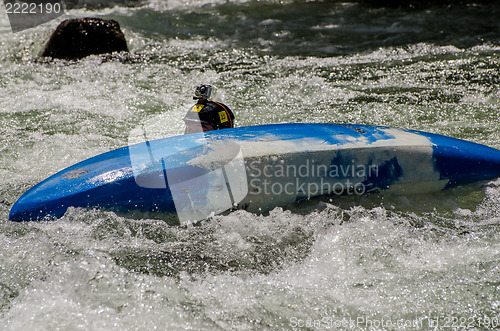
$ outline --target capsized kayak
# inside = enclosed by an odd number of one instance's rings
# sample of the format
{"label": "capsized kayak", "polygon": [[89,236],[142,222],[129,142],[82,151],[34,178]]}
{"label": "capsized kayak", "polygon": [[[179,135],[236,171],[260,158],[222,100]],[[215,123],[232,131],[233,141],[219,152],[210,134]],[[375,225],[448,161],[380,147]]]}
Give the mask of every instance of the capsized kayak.
{"label": "capsized kayak", "polygon": [[23,194],[11,209],[9,219],[15,221],[41,220],[62,217],[69,207],[99,208],[137,217],[164,219],[173,224],[189,224],[236,208],[256,212],[263,212],[301,200],[324,196],[358,195],[387,192],[402,194],[434,192],[456,186],[500,177],[500,151],[483,145],[435,134],[380,126],[345,124],[302,124],[298,123],[251,126],[178,136],[142,142],[101,154],[68,167],[36,185]]}

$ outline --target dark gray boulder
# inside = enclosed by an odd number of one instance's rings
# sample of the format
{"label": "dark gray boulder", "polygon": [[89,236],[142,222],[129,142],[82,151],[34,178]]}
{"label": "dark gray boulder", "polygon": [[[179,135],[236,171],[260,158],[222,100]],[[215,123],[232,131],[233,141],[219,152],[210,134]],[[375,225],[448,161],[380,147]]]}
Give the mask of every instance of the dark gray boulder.
{"label": "dark gray boulder", "polygon": [[91,55],[106,54],[123,51],[128,52],[128,49],[125,37],[117,21],[98,18],[81,18],[79,19],[69,19],[62,22],[55,30],[39,55],[39,56],[70,60],[77,60]]}

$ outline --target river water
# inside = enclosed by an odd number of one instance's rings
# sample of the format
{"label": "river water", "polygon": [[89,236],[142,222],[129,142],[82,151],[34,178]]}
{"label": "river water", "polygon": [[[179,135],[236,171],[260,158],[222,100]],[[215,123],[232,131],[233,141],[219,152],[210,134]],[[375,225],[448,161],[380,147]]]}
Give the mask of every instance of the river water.
{"label": "river water", "polygon": [[[150,0],[137,7],[105,7],[97,0],[47,24],[12,34],[5,11],[0,9],[0,329],[5,330],[277,330],[300,329],[384,330],[489,329],[500,325],[500,180],[477,184],[428,195],[400,196],[360,196],[311,201],[286,209],[278,208],[263,216],[239,210],[193,227],[170,227],[161,221],[129,219],[98,210],[71,209],[58,221],[17,223],[8,221],[9,208],[30,187],[59,170],[94,155],[127,145],[128,134],[141,122],[160,117],[167,120],[166,136],[183,133],[182,117],[192,103],[193,87],[204,82],[215,86],[214,98],[233,108],[238,126],[290,122],[336,122],[384,125],[438,133],[500,148],[500,5],[494,4],[408,9],[368,7],[352,3],[317,1],[192,0],[188,1]],[[63,18],[93,16],[118,20],[122,27],[132,54],[105,59],[94,55],[77,62],[38,62],[35,57],[52,31]]]}

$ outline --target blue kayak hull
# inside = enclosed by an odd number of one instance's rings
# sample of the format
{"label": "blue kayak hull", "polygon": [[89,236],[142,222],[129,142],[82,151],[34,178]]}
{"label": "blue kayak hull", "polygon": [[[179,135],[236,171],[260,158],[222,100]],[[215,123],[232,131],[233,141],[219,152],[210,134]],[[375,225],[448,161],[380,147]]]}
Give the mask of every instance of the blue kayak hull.
{"label": "blue kayak hull", "polygon": [[329,124],[276,124],[238,128],[179,136],[137,143],[90,158],[61,171],[31,188],[19,198],[10,211],[9,219],[15,221],[38,220],[61,217],[69,207],[98,208],[145,218],[162,218],[173,224],[189,224],[237,208],[255,212],[263,212],[301,200],[321,196],[337,196],[388,192],[404,194],[433,192],[459,185],[500,177],[500,151],[483,145],[429,133],[378,126]]}

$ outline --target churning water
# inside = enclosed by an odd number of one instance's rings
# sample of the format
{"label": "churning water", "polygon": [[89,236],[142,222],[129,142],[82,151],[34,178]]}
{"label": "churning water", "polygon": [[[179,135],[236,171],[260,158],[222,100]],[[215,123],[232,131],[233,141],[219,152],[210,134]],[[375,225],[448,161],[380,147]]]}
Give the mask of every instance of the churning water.
{"label": "churning water", "polygon": [[[278,208],[263,216],[239,210],[189,228],[170,227],[161,221],[128,219],[98,210],[70,209],[62,219],[49,222],[13,223],[7,220],[10,207],[28,188],[61,169],[99,153],[127,145],[128,134],[137,124],[160,115],[171,120],[165,130],[170,135],[183,133],[182,117],[192,103],[193,87],[204,82],[215,86],[215,99],[224,102],[236,112],[238,126],[287,122],[334,122],[376,124],[434,132],[500,148],[500,4],[403,9],[374,8],[348,3],[321,1],[192,0],[188,1],[150,0],[134,7],[103,7],[107,2],[87,1],[88,7],[70,11],[65,17],[25,31],[12,34],[5,11],[0,13],[0,330],[143,330],[358,329],[413,330],[453,328],[491,329],[500,325],[500,181],[480,183],[430,195],[351,197],[309,201],[285,210]],[[43,62],[34,60],[50,33],[63,18],[95,16],[117,20],[121,24],[132,54],[105,59],[94,55],[78,62]]]}

